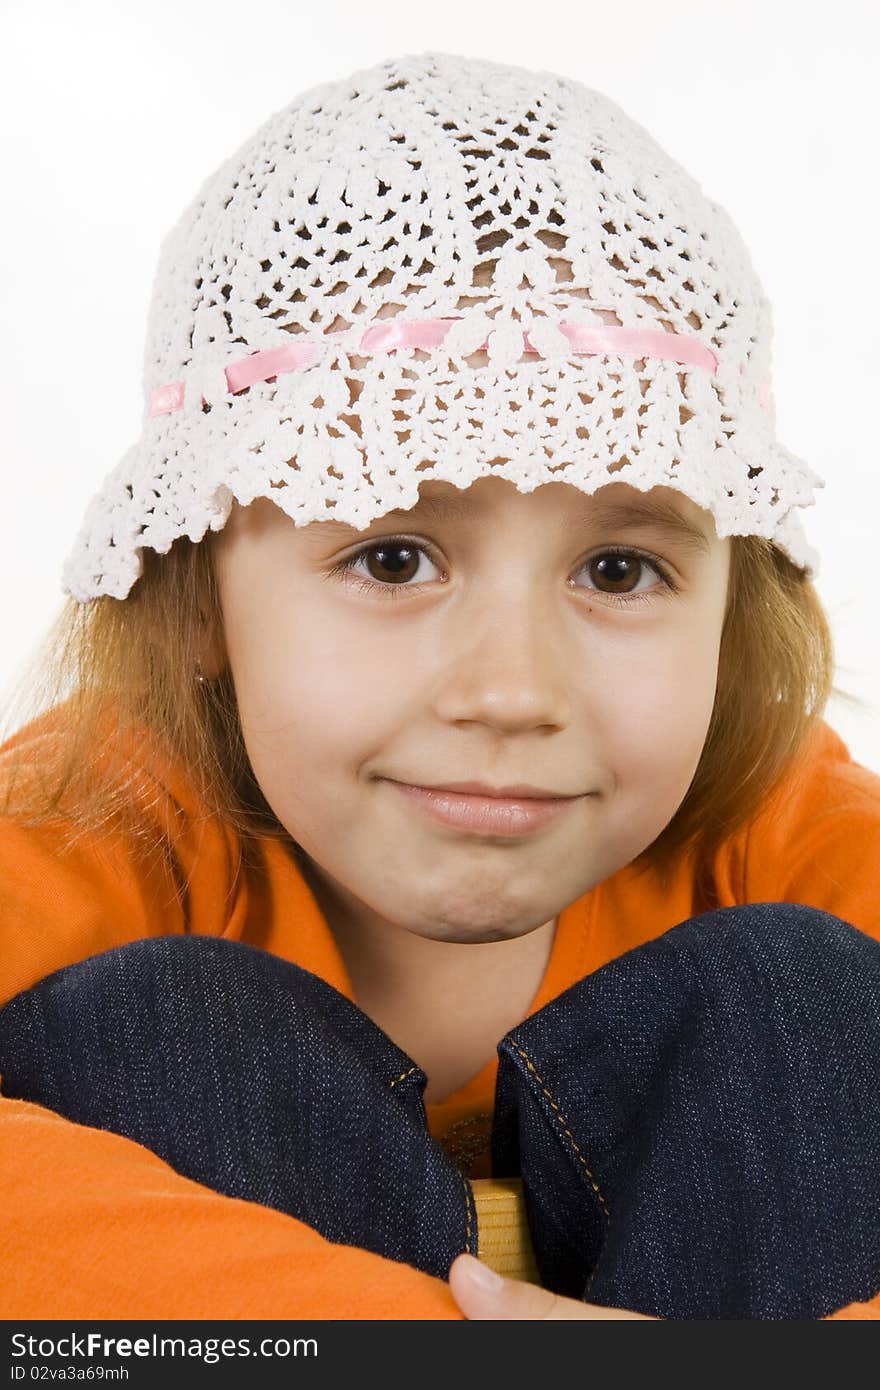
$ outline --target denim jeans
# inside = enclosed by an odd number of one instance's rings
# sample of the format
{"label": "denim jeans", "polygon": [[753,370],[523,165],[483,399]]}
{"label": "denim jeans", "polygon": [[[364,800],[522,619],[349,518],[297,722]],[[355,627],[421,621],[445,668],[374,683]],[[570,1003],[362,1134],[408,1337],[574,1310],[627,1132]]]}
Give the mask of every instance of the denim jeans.
{"label": "denim jeans", "polygon": [[[718,909],[685,922],[590,973],[501,1039],[491,1146],[495,1176],[521,1176],[533,1246],[544,1286],[571,1297],[675,1319],[815,1319],[880,1289],[880,943],[835,916],[793,903],[768,903]],[[477,1250],[477,1221],[471,1185],[427,1131],[423,1072],[359,1009],[320,978],[263,950],[217,938],[174,936],[139,940],[56,971],[0,1009],[0,1071],[5,1095],[31,1100],[80,1123],[130,1137],[160,1155],[177,1171],[221,1193],[262,1203],[300,1218],[332,1241],[356,1245],[445,1278],[457,1253]]]}

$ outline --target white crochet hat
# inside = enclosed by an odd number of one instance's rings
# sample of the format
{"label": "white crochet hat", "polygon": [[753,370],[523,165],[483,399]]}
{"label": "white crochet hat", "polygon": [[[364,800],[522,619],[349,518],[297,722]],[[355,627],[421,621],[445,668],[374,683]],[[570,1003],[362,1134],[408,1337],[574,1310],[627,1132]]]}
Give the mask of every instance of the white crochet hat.
{"label": "white crochet hat", "polygon": [[445,480],[462,489],[486,474],[509,478],[523,494],[556,479],[590,494],[611,481],[675,488],[713,515],[718,535],[755,534],[771,539],[800,567],[815,576],[818,559],[805,540],[799,515],[823,480],[775,440],[769,384],[771,312],[743,244],[728,215],[615,104],[572,79],[431,51],[394,59],[308,91],[274,116],[208,179],[162,247],[148,329],[143,430],[93,499],[63,572],[64,588],[81,602],[102,594],[124,599],[141,572],[143,547],[164,553],[183,534],[195,541],[224,526],[233,504],[267,496],[299,525],[331,518],[361,530],[391,509],[415,506],[423,480]]}

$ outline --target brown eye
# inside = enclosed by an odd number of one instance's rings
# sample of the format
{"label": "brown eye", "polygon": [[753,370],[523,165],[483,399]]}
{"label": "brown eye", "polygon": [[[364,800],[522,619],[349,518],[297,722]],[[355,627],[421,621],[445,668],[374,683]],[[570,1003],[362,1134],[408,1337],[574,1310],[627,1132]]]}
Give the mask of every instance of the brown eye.
{"label": "brown eye", "polygon": [[591,579],[600,586],[608,586],[604,592],[619,593],[630,593],[637,583],[645,564],[638,556],[630,554],[612,554],[599,555],[589,562],[587,568]]}
{"label": "brown eye", "polygon": [[[425,547],[405,538],[399,539],[389,538],[364,546],[334,567],[329,574],[337,574],[350,581],[360,590],[373,596],[395,598],[414,595],[423,590],[425,583],[443,577]],[[423,568],[422,559],[427,563]]]}
{"label": "brown eye", "polygon": [[381,543],[361,552],[361,558],[364,562],[368,575],[378,583],[402,584],[412,579],[418,571],[421,552],[419,548],[403,543]]}
{"label": "brown eye", "polygon": [[660,561],[636,551],[613,547],[597,553],[583,562],[580,573],[587,575],[587,583],[583,586],[586,592],[604,598],[624,608],[640,604],[649,604],[662,595],[678,593],[678,589]]}

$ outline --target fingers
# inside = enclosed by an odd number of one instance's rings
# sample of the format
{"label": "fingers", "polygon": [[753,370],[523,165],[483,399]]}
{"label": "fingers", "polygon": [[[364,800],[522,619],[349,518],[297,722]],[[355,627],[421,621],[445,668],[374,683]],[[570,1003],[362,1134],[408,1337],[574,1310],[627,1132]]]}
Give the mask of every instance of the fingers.
{"label": "fingers", "polygon": [[473,1320],[502,1319],[540,1319],[548,1316],[548,1305],[555,1301],[555,1296],[533,1285],[502,1278],[486,1265],[469,1255],[463,1254],[454,1261],[450,1269],[449,1282],[453,1296],[466,1317]]}
{"label": "fingers", "polygon": [[560,1296],[527,1282],[502,1278],[480,1261],[463,1253],[451,1264],[449,1276],[450,1289],[458,1305],[467,1318],[473,1320],[584,1320],[643,1319],[646,1315],[594,1305]]}

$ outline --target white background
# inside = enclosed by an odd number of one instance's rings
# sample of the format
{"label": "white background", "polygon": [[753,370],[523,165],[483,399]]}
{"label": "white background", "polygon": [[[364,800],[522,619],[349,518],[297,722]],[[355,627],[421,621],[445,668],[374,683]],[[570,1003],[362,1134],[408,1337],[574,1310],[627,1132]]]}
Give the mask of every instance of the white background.
{"label": "white background", "polygon": [[774,386],[779,437],[828,481],[805,518],[808,537],[823,556],[818,584],[838,646],[837,683],[869,704],[863,711],[834,700],[826,714],[858,760],[880,773],[880,657],[876,597],[880,472],[875,431],[880,311],[877,167],[880,6],[873,0],[791,4],[784,0],[644,0],[501,4],[494,0],[399,4],[352,0],[153,0],[144,4],[3,2],[0,68],[0,237],[3,277],[0,385],[3,395],[2,505],[0,509],[1,689],[8,687],[61,604],[60,569],[89,498],[140,430],[143,334],[159,243],[204,180],[263,120],[307,88],[393,56],[436,49],[556,71],[602,90],[649,130],[735,217],[775,310]]}

